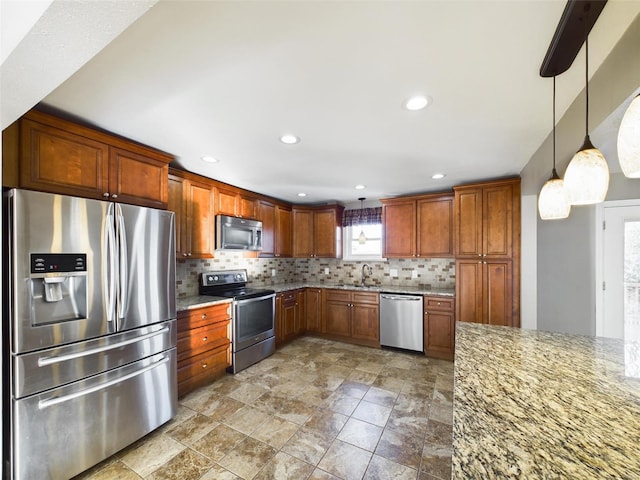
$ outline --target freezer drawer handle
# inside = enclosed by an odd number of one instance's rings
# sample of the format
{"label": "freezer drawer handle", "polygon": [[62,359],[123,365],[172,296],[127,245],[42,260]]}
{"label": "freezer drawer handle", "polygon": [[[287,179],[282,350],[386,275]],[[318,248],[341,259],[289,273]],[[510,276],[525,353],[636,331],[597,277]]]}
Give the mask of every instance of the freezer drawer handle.
{"label": "freezer drawer handle", "polygon": [[111,345],[107,345],[93,349],[63,355],[46,357],[42,357],[38,359],[38,366],[41,367],[49,365],[79,358],[110,350],[116,349],[127,345],[135,343],[169,332],[169,327],[165,327],[160,330],[116,343]]}
{"label": "freezer drawer handle", "polygon": [[150,365],[141,369],[126,375],[99,385],[66,395],[59,397],[55,397],[39,401],[38,406],[40,410],[86,395],[102,390],[145,373],[169,361],[169,357],[165,354],[162,359],[157,361]]}
{"label": "freezer drawer handle", "polygon": [[381,295],[381,298],[392,300],[413,301],[418,301],[422,300],[422,297],[410,296],[393,296]]}

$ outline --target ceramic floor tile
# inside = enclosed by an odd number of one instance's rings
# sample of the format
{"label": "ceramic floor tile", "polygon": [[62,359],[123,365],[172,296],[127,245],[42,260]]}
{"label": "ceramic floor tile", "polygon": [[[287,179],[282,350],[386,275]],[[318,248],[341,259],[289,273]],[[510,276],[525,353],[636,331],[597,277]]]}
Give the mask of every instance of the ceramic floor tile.
{"label": "ceramic floor tile", "polygon": [[351,417],[353,417],[381,427],[384,427],[388,419],[392,409],[391,408],[379,405],[362,400],[358,405]]}
{"label": "ceramic floor tile", "polygon": [[372,385],[363,398],[367,402],[373,403],[387,407],[392,407],[395,403],[398,393],[392,392]]}
{"label": "ceramic floor tile", "polygon": [[297,458],[313,465],[317,464],[330,446],[334,437],[321,432],[303,427],[296,432],[281,450]]}
{"label": "ceramic floor tile", "polygon": [[282,419],[271,415],[267,420],[260,425],[250,436],[270,445],[278,450],[283,447],[295,433],[299,430],[300,426]]}
{"label": "ceramic floor tile", "polygon": [[317,409],[306,422],[303,426],[331,435],[336,436],[344,426],[349,418],[348,416],[328,410]]}
{"label": "ceramic floor tile", "polygon": [[431,409],[431,400],[427,397],[415,396],[400,393],[393,408],[404,413],[427,418]]}
{"label": "ceramic floor tile", "polygon": [[445,405],[433,403],[430,410],[429,414],[429,418],[447,424],[452,425],[453,421],[453,405]]}
{"label": "ceramic floor tile", "polygon": [[318,468],[316,468],[312,473],[310,477],[306,480],[342,480],[337,477],[325,471]]}
{"label": "ceramic floor tile", "polygon": [[224,424],[238,431],[247,435],[251,434],[255,430],[265,421],[270,418],[270,415],[262,411],[250,406],[244,406],[223,421]]}
{"label": "ceramic floor tile", "polygon": [[377,377],[377,373],[373,373],[365,371],[359,370],[353,370],[347,378],[349,381],[361,383],[365,384],[370,385],[374,382]]}
{"label": "ceramic floor tile", "polygon": [[197,412],[181,404],[178,404],[177,414],[174,418],[167,422],[159,428],[156,432],[159,433],[164,433],[169,430],[174,428],[181,423],[197,414]]}
{"label": "ceramic floor tile", "polygon": [[302,426],[311,416],[315,412],[316,408],[307,404],[301,400],[291,399],[292,400],[287,400],[280,404],[278,411],[276,413],[277,416],[291,422]]}
{"label": "ceramic floor tile", "polygon": [[200,412],[216,421],[221,421],[227,418],[241,408],[245,407],[245,404],[232,398],[225,396],[221,396],[213,398]]}
{"label": "ceramic floor tile", "polygon": [[212,468],[198,480],[237,480],[241,478],[238,476],[220,466],[221,465],[214,464]]}
{"label": "ceramic floor tile", "polygon": [[252,479],[272,458],[277,452],[274,448],[264,443],[250,437],[247,437],[241,442],[218,462],[223,467],[244,479]]}
{"label": "ceramic floor tile", "polygon": [[225,425],[221,424],[192,445],[193,449],[214,461],[218,461],[234,448],[236,444],[244,439],[245,435]]}
{"label": "ceramic floor tile", "polygon": [[431,397],[435,388],[435,383],[428,384],[411,383],[413,382],[406,381],[402,388],[400,393],[405,395],[419,397]]}
{"label": "ceramic floor tile", "polygon": [[145,477],[170,460],[187,447],[173,439],[162,434],[147,437],[146,441],[127,453],[121,458],[122,462],[139,475]]}
{"label": "ceramic floor tile", "polygon": [[212,465],[211,460],[187,448],[152,473],[146,480],[199,480],[203,474],[209,470]]}
{"label": "ceramic floor tile", "polygon": [[452,456],[452,446],[437,446],[426,444],[422,454],[422,460],[421,471],[442,479],[447,479],[451,478],[452,464],[451,456]]}
{"label": "ceramic floor tile", "polygon": [[237,379],[232,374],[227,374],[226,376],[213,383],[211,386],[217,393],[224,395],[228,395],[243,385],[243,382]]}
{"label": "ceramic floor tile", "polygon": [[300,460],[283,452],[278,452],[262,469],[254,478],[254,480],[298,480],[307,478],[314,470],[314,466]]}
{"label": "ceramic floor tile", "polygon": [[423,439],[420,437],[416,437],[389,429],[385,429],[375,451],[375,454],[382,456],[397,463],[413,468],[417,470],[420,466],[423,450]]}
{"label": "ceramic floor tile", "polygon": [[369,389],[370,385],[349,381],[344,381],[335,391],[358,399],[362,399]]}
{"label": "ceramic floor tile", "polygon": [[110,461],[105,464],[102,463],[98,466],[73,478],[73,480],[141,480],[142,478],[120,461]]}
{"label": "ceramic floor tile", "polygon": [[296,397],[307,404],[316,406],[320,406],[324,405],[326,400],[335,392],[314,386],[309,386]]}
{"label": "ceramic floor tile", "polygon": [[372,452],[374,451],[383,432],[383,428],[354,418],[350,418],[341,431],[337,438],[342,441],[346,442],[358,447]]}
{"label": "ceramic floor tile", "polygon": [[249,404],[253,403],[260,396],[268,391],[266,388],[250,383],[250,381],[246,381],[232,392],[228,396],[244,403]]}
{"label": "ceramic floor tile", "polygon": [[396,393],[400,393],[405,384],[405,380],[400,378],[389,377],[389,376],[378,375],[376,379],[372,384],[372,386]]}
{"label": "ceramic floor tile", "polygon": [[358,480],[362,479],[373,453],[339,440],[335,440],[318,465],[319,468],[346,480]]}
{"label": "ceramic floor tile", "polygon": [[198,440],[208,433],[220,423],[202,414],[197,414],[177,425],[173,428],[166,431],[166,435],[184,444],[191,444]]}
{"label": "ceramic floor tile", "polygon": [[427,427],[425,441],[431,444],[446,446],[447,445],[452,445],[452,425],[434,420],[429,420]]}
{"label": "ceramic floor tile", "polygon": [[418,473],[418,471],[409,467],[394,462],[378,455],[374,455],[371,460],[364,476],[364,480],[378,480],[382,479],[405,480],[416,480]]}
{"label": "ceramic floor tile", "polygon": [[274,414],[281,410],[284,403],[289,400],[285,397],[280,395],[274,392],[269,391],[261,396],[253,402],[252,406],[268,413]]}
{"label": "ceramic floor tile", "polygon": [[423,439],[427,430],[428,420],[425,416],[417,416],[411,413],[407,413],[394,409],[390,415],[387,423],[386,428],[395,430],[405,434],[421,438]]}
{"label": "ceramic floor tile", "polygon": [[351,415],[354,411],[360,402],[360,400],[356,398],[343,394],[344,393],[335,392],[334,394],[327,398],[324,407],[333,411],[339,413],[346,415]]}
{"label": "ceramic floor tile", "polygon": [[342,384],[344,379],[340,377],[322,373],[315,378],[311,383],[311,385],[329,390],[335,390]]}
{"label": "ceramic floor tile", "polygon": [[192,392],[180,400],[180,403],[188,408],[197,412],[201,412],[203,410],[215,400],[223,397],[221,394],[212,389],[211,386],[207,386]]}

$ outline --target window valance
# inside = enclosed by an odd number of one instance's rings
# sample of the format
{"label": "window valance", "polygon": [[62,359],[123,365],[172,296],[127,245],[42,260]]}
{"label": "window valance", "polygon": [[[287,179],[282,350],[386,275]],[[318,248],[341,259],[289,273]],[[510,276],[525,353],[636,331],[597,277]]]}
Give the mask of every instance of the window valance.
{"label": "window valance", "polygon": [[371,208],[344,210],[342,225],[344,227],[362,225],[371,225],[382,224],[382,207],[377,207]]}

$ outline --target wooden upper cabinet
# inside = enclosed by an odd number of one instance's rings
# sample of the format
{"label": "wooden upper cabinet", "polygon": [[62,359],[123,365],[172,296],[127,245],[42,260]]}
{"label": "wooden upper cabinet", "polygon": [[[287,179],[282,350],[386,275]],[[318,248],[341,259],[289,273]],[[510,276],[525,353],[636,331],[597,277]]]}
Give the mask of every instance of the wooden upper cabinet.
{"label": "wooden upper cabinet", "polygon": [[276,206],[275,217],[276,224],[275,231],[275,256],[288,258],[292,257],[293,250],[292,231],[292,210],[279,205]]}
{"label": "wooden upper cabinet", "polygon": [[19,175],[19,187],[23,188],[88,198],[103,199],[157,208],[166,208],[168,200],[168,164],[173,157],[156,150],[47,114],[34,110],[28,113],[18,121],[19,135],[19,147],[12,150],[18,153],[16,158],[3,158],[3,162],[16,162]]}
{"label": "wooden upper cabinet", "polygon": [[293,229],[293,256],[297,258],[342,258],[342,247],[341,224],[344,207],[337,205],[326,207],[294,207],[292,215]]}
{"label": "wooden upper cabinet", "polygon": [[383,256],[389,258],[434,257],[453,257],[453,195],[448,194],[431,194],[408,197],[402,197],[380,200],[383,204],[383,221],[384,233]]}
{"label": "wooden upper cabinet", "polygon": [[215,245],[213,204],[214,196],[213,187],[203,182],[190,178],[185,178],[177,171],[173,171],[169,176],[169,209],[175,212],[176,218],[176,245],[177,259],[184,258],[213,258]]}
{"label": "wooden upper cabinet", "polygon": [[455,249],[457,257],[467,257],[512,258],[514,250],[513,246],[515,241],[519,240],[519,224],[514,224],[514,214],[519,216],[520,179],[515,179],[506,180],[468,186],[455,187]]}
{"label": "wooden upper cabinet", "polygon": [[238,195],[237,208],[237,215],[244,218],[255,219],[258,217],[258,198],[245,194],[241,193]]}
{"label": "wooden upper cabinet", "polygon": [[262,250],[259,255],[262,257],[271,257],[275,256],[275,240],[276,234],[275,230],[276,226],[276,206],[272,203],[261,199],[258,204],[258,218],[262,223]]}
{"label": "wooden upper cabinet", "polygon": [[233,216],[237,215],[238,196],[238,191],[230,188],[218,187],[216,189],[216,206],[215,213],[218,214]]}

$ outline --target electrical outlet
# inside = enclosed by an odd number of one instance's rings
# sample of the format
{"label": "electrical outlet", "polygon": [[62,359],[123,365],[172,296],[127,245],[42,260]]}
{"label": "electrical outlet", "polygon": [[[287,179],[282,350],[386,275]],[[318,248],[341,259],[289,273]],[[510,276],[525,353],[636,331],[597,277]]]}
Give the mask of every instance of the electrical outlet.
{"label": "electrical outlet", "polygon": [[398,270],[394,268],[390,269],[390,276],[394,278],[397,278],[398,276]]}
{"label": "electrical outlet", "polygon": [[271,276],[274,277],[275,277],[277,272],[276,273],[276,269],[272,269],[271,272]]}
{"label": "electrical outlet", "polygon": [[327,267],[325,267],[324,272],[327,275],[331,274],[330,273],[329,268]]}
{"label": "electrical outlet", "polygon": [[413,279],[417,279],[418,277],[418,273],[415,269],[413,270],[412,270],[411,274],[411,278]]}

